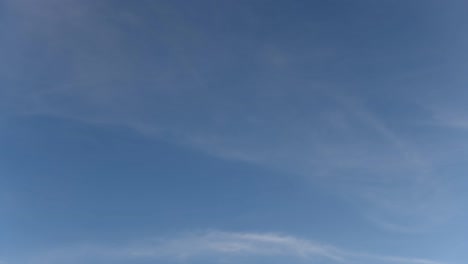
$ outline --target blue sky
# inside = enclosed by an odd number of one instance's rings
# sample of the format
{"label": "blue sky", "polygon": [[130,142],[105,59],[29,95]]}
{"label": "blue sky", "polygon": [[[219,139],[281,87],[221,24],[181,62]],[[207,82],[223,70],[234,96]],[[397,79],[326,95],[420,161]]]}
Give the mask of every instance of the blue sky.
{"label": "blue sky", "polygon": [[468,139],[467,79],[468,61],[468,5],[462,1],[419,0],[227,1],[20,0],[0,0],[0,264],[68,264],[227,263],[462,264],[468,260],[465,248],[468,233],[466,204]]}

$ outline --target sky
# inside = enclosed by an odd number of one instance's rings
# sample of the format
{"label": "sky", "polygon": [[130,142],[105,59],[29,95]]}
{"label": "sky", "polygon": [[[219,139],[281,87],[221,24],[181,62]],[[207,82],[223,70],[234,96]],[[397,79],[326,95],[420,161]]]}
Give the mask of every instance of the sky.
{"label": "sky", "polygon": [[0,264],[208,264],[253,263],[290,264],[460,264],[468,262],[468,254],[463,245],[468,244],[468,177],[468,76],[468,2],[460,0],[217,0],[136,0],[0,0]]}

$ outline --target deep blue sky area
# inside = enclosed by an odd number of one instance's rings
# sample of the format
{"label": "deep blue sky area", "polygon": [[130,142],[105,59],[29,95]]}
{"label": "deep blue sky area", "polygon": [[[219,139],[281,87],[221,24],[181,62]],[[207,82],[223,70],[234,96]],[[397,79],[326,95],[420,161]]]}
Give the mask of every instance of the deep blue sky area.
{"label": "deep blue sky area", "polygon": [[187,264],[235,263],[400,264],[460,264],[468,262],[467,239],[468,137],[468,17],[468,3],[455,0],[330,0],[318,1],[212,0],[182,1],[67,0],[0,0],[0,264],[148,264],[152,263]]}

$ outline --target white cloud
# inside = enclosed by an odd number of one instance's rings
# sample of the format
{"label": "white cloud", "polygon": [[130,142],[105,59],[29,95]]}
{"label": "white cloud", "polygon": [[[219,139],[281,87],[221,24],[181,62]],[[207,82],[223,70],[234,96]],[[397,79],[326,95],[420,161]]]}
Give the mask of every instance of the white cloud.
{"label": "white cloud", "polygon": [[283,255],[298,258],[321,257],[336,261],[343,261],[342,257],[340,253],[332,247],[293,237],[275,234],[248,233],[211,232],[191,235],[177,239],[169,240],[158,246],[134,251],[131,253],[141,256],[162,256],[180,258],[187,258],[201,256],[220,255],[249,255],[266,256]]}
{"label": "white cloud", "polygon": [[184,262],[194,260],[216,261],[220,259],[233,261],[240,260],[248,262],[254,260],[269,259],[277,257],[288,260],[292,263],[298,262],[316,260],[322,263],[333,263],[352,264],[359,263],[388,264],[444,264],[440,262],[426,259],[376,255],[345,250],[325,244],[292,236],[273,233],[254,233],[209,231],[196,233],[169,239],[161,239],[141,241],[135,241],[125,246],[95,246],[82,246],[53,250],[29,259],[26,263],[33,264],[77,263],[99,261],[106,263],[118,260],[122,261],[151,260]]}

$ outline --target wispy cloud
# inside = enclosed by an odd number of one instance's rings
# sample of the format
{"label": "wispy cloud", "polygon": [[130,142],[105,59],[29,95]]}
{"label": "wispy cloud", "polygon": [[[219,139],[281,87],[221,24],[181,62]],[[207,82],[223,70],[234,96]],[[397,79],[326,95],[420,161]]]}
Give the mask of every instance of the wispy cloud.
{"label": "wispy cloud", "polygon": [[283,255],[298,258],[321,257],[336,261],[341,261],[343,260],[337,250],[331,247],[289,236],[273,234],[249,233],[209,232],[207,233],[195,234],[180,238],[166,241],[156,247],[152,247],[132,251],[132,254],[140,256],[161,256],[173,258],[183,259],[204,256],[229,255],[234,256],[238,255],[249,256],[268,256]]}
{"label": "wispy cloud", "polygon": [[465,130],[468,129],[468,119],[467,117],[468,113],[464,110],[457,108],[453,107],[438,107],[434,106],[429,109],[432,115],[433,120],[430,124],[443,127],[455,129],[461,129]]}
{"label": "wispy cloud", "polygon": [[[56,116],[97,124],[114,124],[128,127],[149,138],[156,138],[187,146],[223,159],[247,162],[279,170],[289,175],[295,175],[329,183],[333,192],[351,196],[361,204],[365,215],[370,207],[376,223],[389,222],[389,226],[402,225],[392,222],[393,214],[400,218],[410,214],[417,224],[402,226],[401,230],[406,230],[428,221],[428,204],[442,204],[434,199],[445,200],[442,184],[432,173],[432,166],[411,142],[389,126],[386,120],[357,100],[359,93],[354,97],[340,96],[335,84],[328,84],[297,77],[295,61],[306,53],[316,53],[313,46],[303,50],[283,49],[274,45],[252,45],[239,51],[235,44],[225,43],[215,48],[209,45],[213,39],[204,27],[186,22],[180,10],[159,4],[144,6],[153,9],[162,23],[148,34],[137,35],[139,27],[132,27],[129,16],[146,24],[148,17],[136,15],[126,9],[105,12],[107,8],[99,8],[95,2],[86,0],[47,1],[7,0],[7,6],[14,12],[10,17],[13,27],[11,32],[23,32],[26,42],[46,49],[35,59],[16,57],[10,60],[20,64],[17,68],[8,66],[8,74],[25,81],[13,88],[0,100],[8,112]],[[46,61],[52,66],[65,72],[48,71],[48,67],[28,71],[27,65],[38,64],[37,60]],[[12,44],[13,54],[37,54],[26,46]],[[237,69],[246,67],[246,71],[233,72],[231,60],[238,62]],[[124,30],[122,24],[134,29],[135,35]],[[24,76],[24,72],[36,72],[39,77]],[[248,54],[242,61],[231,54]],[[149,57],[156,50],[163,55]],[[463,122],[457,119],[453,124],[464,126]],[[277,74],[277,64],[281,64],[281,74]],[[257,40],[252,37],[247,41],[254,44]],[[445,209],[436,212],[440,216]],[[255,54],[268,54],[262,57]],[[135,36],[141,37],[133,42]]]}
{"label": "wispy cloud", "polygon": [[183,262],[199,260],[209,261],[226,260],[240,260],[249,263],[264,259],[267,260],[273,257],[280,257],[293,263],[299,263],[320,259],[321,263],[334,263],[353,264],[357,263],[390,264],[445,264],[441,262],[426,259],[376,255],[345,250],[329,245],[292,236],[274,233],[249,233],[209,231],[210,232],[200,232],[168,239],[158,239],[141,242],[137,241],[126,246],[81,246],[51,251],[31,259],[28,263],[34,264],[75,263],[85,260],[89,262],[99,260],[103,262],[119,260],[129,261],[142,260],[151,260]]}

